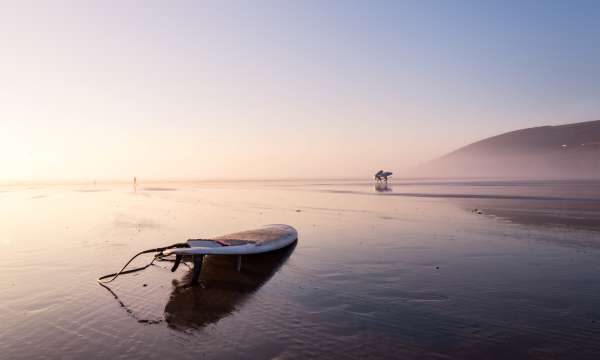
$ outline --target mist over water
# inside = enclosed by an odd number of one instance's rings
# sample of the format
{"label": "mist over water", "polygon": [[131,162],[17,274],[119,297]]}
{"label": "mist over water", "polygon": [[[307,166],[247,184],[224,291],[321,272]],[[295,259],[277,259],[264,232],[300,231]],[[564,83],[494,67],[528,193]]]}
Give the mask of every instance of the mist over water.
{"label": "mist over water", "polygon": [[[130,185],[0,187],[0,288],[0,352],[8,359],[55,358],[262,358],[417,358],[596,358],[598,351],[600,286],[596,280],[600,267],[600,201],[600,183],[595,181],[393,181],[385,185],[359,181],[311,181],[141,184],[135,194]],[[122,276],[106,289],[94,282],[97,276],[117,270],[134,252],[197,237],[216,236],[271,223],[288,223],[300,232],[297,244],[280,252],[247,258],[242,272],[235,271],[235,259],[209,257],[202,272],[203,287],[188,287],[190,269],[184,265],[171,274],[170,263],[159,263],[138,274]]]}
{"label": "mist over water", "polygon": [[558,179],[600,179],[600,121],[590,121],[558,126],[545,126],[518,130],[491,137],[463,147],[437,159],[410,170],[413,175],[443,177],[484,177],[490,179],[501,178]]}

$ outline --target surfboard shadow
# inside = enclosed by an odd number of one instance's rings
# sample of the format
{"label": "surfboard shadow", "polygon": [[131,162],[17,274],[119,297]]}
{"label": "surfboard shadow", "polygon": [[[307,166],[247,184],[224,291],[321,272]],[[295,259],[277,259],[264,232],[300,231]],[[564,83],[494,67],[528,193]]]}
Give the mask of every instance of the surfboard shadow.
{"label": "surfboard shadow", "polygon": [[297,241],[286,247],[269,253],[243,256],[242,270],[238,272],[236,264],[237,256],[209,256],[205,258],[200,279],[200,285],[196,286],[189,285],[193,273],[189,270],[181,280],[172,280],[173,289],[164,311],[164,318],[169,327],[183,331],[200,328],[216,322],[238,310],[243,303],[266,282],[272,277],[287,260],[296,247]]}

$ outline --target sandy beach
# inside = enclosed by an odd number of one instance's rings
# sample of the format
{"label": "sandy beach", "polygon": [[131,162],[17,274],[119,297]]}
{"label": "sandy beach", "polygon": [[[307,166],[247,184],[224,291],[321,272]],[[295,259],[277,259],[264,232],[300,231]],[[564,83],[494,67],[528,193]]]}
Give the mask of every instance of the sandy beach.
{"label": "sandy beach", "polygon": [[[600,286],[596,280],[600,266],[598,205],[588,199],[600,198],[598,183],[510,183],[395,182],[384,189],[369,182],[349,181],[292,181],[284,182],[163,183],[141,184],[136,194],[125,184],[29,186],[3,186],[0,195],[0,264],[0,352],[9,359],[60,358],[228,358],[415,358],[547,358],[549,354],[592,359],[598,352]],[[123,276],[106,288],[95,283],[98,276],[115,271],[136,251],[197,237],[214,236],[271,223],[287,223],[299,230],[298,244],[273,254],[248,257],[243,270],[237,273],[232,258],[207,258],[200,287],[187,287],[191,269],[183,265],[173,274],[169,264],[159,263],[140,273]],[[528,219],[510,208],[536,214],[536,222]],[[552,221],[539,221],[548,213]]]}
{"label": "sandy beach", "polygon": [[0,360],[329,359],[433,359],[438,360],[599,359],[600,349],[600,152],[600,1],[84,1],[8,1],[0,12],[1,61],[0,118]]}

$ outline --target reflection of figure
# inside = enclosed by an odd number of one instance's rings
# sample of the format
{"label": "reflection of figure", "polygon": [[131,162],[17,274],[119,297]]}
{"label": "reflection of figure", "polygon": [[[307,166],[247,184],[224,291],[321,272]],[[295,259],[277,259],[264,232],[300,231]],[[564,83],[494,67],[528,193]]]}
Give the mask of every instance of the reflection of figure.
{"label": "reflection of figure", "polygon": [[391,186],[389,186],[387,182],[377,182],[375,185],[375,190],[378,192],[389,192],[393,191]]}
{"label": "reflection of figure", "polygon": [[388,181],[388,177],[392,175],[393,173],[391,172],[380,170],[374,175],[375,180],[376,178],[377,182],[380,182],[384,181],[386,182]]}
{"label": "reflection of figure", "polygon": [[134,193],[135,192],[137,192],[137,179],[134,175],[133,182]]}
{"label": "reflection of figure", "polygon": [[200,328],[209,324],[214,323],[234,312],[248,297],[262,286],[279,268],[287,259],[296,246],[296,242],[288,246],[276,251],[261,254],[244,256],[244,266],[240,273],[234,264],[238,256],[206,256],[200,279],[202,286],[189,286],[191,271],[180,280],[174,280],[172,292],[164,311],[165,320],[169,326],[175,329],[182,330],[193,328]]}

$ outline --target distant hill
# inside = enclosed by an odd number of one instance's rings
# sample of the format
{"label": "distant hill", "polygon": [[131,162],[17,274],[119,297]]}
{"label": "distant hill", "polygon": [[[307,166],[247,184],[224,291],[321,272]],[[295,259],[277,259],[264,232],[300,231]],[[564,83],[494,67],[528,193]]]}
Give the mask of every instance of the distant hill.
{"label": "distant hill", "polygon": [[544,126],[513,131],[479,141],[466,146],[414,169],[411,175],[437,177],[505,177],[540,178],[600,178],[600,120],[556,126]]}

